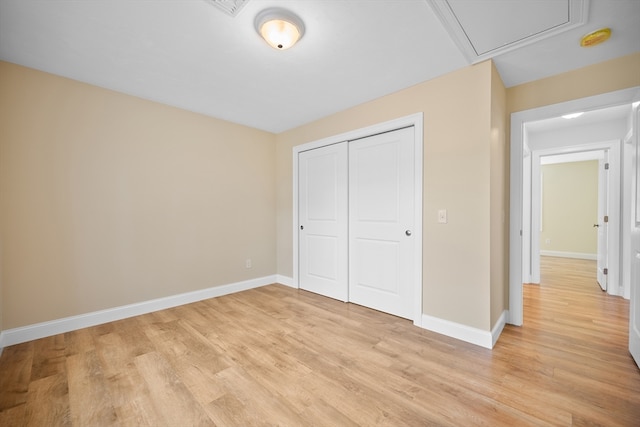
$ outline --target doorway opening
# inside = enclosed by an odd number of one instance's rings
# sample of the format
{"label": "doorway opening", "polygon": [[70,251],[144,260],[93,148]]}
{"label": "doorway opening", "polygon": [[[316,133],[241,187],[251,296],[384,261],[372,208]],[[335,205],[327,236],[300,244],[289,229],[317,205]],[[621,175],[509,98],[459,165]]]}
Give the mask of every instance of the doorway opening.
{"label": "doorway opening", "polygon": [[[533,151],[531,157],[531,176],[524,176],[523,180],[531,189],[531,203],[530,226],[523,229],[530,241],[529,258],[523,260],[523,283],[540,284],[540,259],[542,255],[595,260],[597,265],[597,280],[602,289],[613,295],[620,295],[620,231],[621,227],[620,204],[620,140]],[[531,145],[535,146],[535,138],[531,138]]]}
{"label": "doorway opening", "polygon": [[[552,150],[557,150],[556,154],[585,151],[591,151],[598,148],[593,144],[603,144],[602,149],[617,148],[617,153],[609,152],[611,156],[615,156],[620,167],[617,176],[620,180],[617,187],[625,195],[631,184],[631,170],[624,161],[630,148],[626,136],[632,133],[629,128],[631,109],[631,105],[638,92],[638,87],[624,90],[519,112],[511,115],[511,150],[510,239],[509,314],[508,323],[520,326],[523,322],[523,283],[531,282],[534,271],[532,267],[534,240],[531,233],[534,207],[532,196],[534,181],[532,175],[534,164],[533,157],[542,153],[550,155]],[[630,276],[629,259],[626,255],[630,237],[626,226],[629,221],[631,210],[629,197],[622,197],[615,205],[618,209],[616,216],[619,222],[616,228],[620,236],[619,241],[609,247],[609,251],[618,251],[619,257],[617,264],[619,293],[628,299]],[[579,119],[573,122],[560,117],[577,111],[591,113],[591,117],[599,112],[602,117],[612,119],[612,115],[621,113],[618,117],[621,128],[613,126],[609,128],[601,127],[602,121],[586,120],[578,128]],[[555,138],[550,138],[544,143],[532,146],[532,129],[542,132],[550,131],[549,126],[555,126]],[[611,134],[612,127],[618,130]]]}
{"label": "doorway opening", "polygon": [[[533,275],[540,280],[534,284],[542,284],[545,279],[557,266],[574,265],[584,284],[589,286],[597,284],[603,291],[607,290],[609,251],[609,228],[611,224],[608,220],[610,209],[609,175],[608,150],[596,150],[567,154],[539,156],[539,209],[533,208],[534,223],[532,237],[539,250],[539,257],[533,257]],[[537,201],[533,201],[532,205],[537,206]]]}

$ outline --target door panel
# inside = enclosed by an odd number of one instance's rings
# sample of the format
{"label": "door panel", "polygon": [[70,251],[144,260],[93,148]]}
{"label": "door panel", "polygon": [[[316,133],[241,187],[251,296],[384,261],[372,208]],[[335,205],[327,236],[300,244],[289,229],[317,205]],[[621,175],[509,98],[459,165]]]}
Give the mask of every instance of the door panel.
{"label": "door panel", "polygon": [[414,160],[413,127],[349,142],[349,245],[350,249],[349,280],[349,301],[405,318],[412,318],[413,297],[413,238],[412,234],[414,207]]}
{"label": "door panel", "polygon": [[334,255],[339,253],[338,238],[334,236],[318,235],[307,235],[306,243],[306,247],[308,255],[308,267],[307,272],[309,276],[335,281],[339,279],[338,268],[338,257]]}
{"label": "door panel", "polygon": [[602,290],[606,292],[608,284],[608,275],[605,273],[608,266],[608,236],[609,226],[608,221],[605,221],[605,217],[609,215],[608,208],[608,204],[609,169],[604,167],[608,162],[608,150],[604,150],[604,159],[599,160],[598,171],[598,207],[597,230],[597,280]]}
{"label": "door panel", "polygon": [[[632,259],[632,280],[630,294],[630,313],[629,342],[629,350],[636,364],[640,367],[640,250],[635,250]],[[640,234],[640,231],[636,230],[636,233]]]}
{"label": "door panel", "polygon": [[[630,283],[630,301],[629,350],[637,365],[640,366],[640,133],[639,129],[640,123],[640,109],[636,103],[633,109],[633,117],[631,125],[632,136],[635,147],[635,155],[632,160],[632,175],[635,179],[634,194],[632,195],[633,217],[633,223],[631,229],[631,248],[632,252],[631,256],[632,272]],[[636,102],[640,100],[640,93],[636,97]]]}
{"label": "door panel", "polygon": [[359,276],[358,285],[382,293],[387,293],[392,296],[399,294],[399,273],[396,268],[399,264],[399,244],[396,242],[365,239],[357,239],[355,248],[356,266]]}
{"label": "door panel", "polygon": [[347,143],[342,143],[299,153],[299,240],[299,288],[344,301],[348,299],[348,231],[347,180]]}

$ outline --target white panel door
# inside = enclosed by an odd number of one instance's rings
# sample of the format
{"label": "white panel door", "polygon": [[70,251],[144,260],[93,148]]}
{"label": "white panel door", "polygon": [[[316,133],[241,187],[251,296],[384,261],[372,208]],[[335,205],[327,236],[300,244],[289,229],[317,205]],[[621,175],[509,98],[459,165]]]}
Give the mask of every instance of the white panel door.
{"label": "white panel door", "polygon": [[[629,331],[629,350],[637,365],[640,366],[640,128],[640,109],[636,103],[633,109],[632,132],[635,148],[635,155],[632,161],[632,172],[635,182],[632,186],[634,190],[632,197],[633,220],[631,230],[631,248],[632,252],[631,262],[632,273],[630,287],[630,312],[629,316],[630,320]],[[640,93],[635,98],[636,101],[640,101]]]}
{"label": "white panel door", "polygon": [[[629,350],[636,364],[640,367],[640,249],[633,251],[633,257],[631,261],[632,265],[632,277],[630,293],[630,307],[629,346]],[[636,227],[636,234],[640,235],[640,227]]]}
{"label": "white panel door", "polygon": [[608,257],[609,259],[608,244],[609,227],[608,220],[609,211],[608,207],[609,203],[608,195],[609,181],[608,156],[608,150],[604,150],[604,159],[600,159],[598,168],[598,223],[593,225],[597,228],[597,280],[602,290],[606,292],[608,284]]}
{"label": "white panel door", "polygon": [[299,288],[344,301],[348,301],[348,158],[347,143],[341,143],[299,153],[299,193],[298,197],[299,219]]}
{"label": "white panel door", "polygon": [[414,217],[414,129],[411,127],[349,142],[349,301],[405,318],[413,318],[413,238],[412,232]]}

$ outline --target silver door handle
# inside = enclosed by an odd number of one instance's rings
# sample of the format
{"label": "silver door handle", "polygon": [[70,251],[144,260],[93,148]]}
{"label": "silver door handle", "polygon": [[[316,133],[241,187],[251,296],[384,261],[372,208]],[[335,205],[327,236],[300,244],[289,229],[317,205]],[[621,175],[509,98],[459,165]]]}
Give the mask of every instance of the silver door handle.
{"label": "silver door handle", "polygon": [[405,232],[406,236],[411,236],[412,234],[411,230],[406,230]]}

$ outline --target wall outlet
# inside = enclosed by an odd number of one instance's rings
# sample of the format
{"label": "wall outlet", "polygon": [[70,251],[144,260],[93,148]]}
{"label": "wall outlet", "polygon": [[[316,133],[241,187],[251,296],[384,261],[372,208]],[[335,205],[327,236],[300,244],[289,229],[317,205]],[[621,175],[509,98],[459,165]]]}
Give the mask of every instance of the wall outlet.
{"label": "wall outlet", "polygon": [[547,244],[547,245],[551,243],[551,239],[547,239],[549,238],[545,239],[545,244]]}
{"label": "wall outlet", "polygon": [[250,259],[246,259],[245,264],[245,268],[250,269],[248,268],[252,268],[252,260]]}

